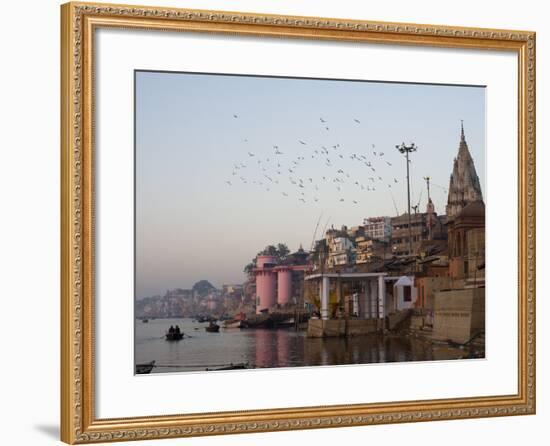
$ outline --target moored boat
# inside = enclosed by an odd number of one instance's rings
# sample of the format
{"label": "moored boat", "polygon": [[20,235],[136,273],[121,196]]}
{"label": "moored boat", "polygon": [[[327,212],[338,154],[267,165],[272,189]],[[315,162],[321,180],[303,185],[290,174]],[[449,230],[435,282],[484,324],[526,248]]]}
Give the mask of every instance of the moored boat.
{"label": "moored boat", "polygon": [[231,363],[231,364],[217,368],[207,368],[204,370],[209,371],[215,371],[232,370],[248,369],[248,364],[244,363],[239,363],[235,364]]}
{"label": "moored boat", "polygon": [[217,324],[211,321],[210,321],[209,325],[205,327],[205,330],[208,332],[219,332],[220,326]]}
{"label": "moored boat", "polygon": [[246,328],[247,326],[246,322],[242,320],[232,320],[228,321],[225,321],[224,326],[224,328]]}
{"label": "moored boat", "polygon": [[136,364],[136,374],[149,374],[155,366],[155,362],[154,360],[147,363],[144,363]]}

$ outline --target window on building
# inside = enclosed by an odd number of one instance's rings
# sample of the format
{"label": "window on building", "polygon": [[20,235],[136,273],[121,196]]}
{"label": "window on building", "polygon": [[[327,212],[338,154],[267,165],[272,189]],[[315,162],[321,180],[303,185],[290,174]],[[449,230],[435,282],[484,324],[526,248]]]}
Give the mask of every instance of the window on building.
{"label": "window on building", "polygon": [[404,286],[403,289],[404,302],[411,302],[412,298],[411,293],[411,286]]}

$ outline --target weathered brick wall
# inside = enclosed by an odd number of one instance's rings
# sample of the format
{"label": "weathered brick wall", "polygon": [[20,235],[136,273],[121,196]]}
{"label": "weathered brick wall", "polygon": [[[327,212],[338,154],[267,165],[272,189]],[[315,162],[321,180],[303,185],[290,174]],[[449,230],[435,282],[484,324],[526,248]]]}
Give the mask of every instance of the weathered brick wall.
{"label": "weathered brick wall", "polygon": [[449,340],[459,343],[463,343],[467,341],[476,333],[485,328],[485,288],[475,288],[477,289],[454,290],[438,292],[435,294],[434,305],[434,322],[433,335],[434,339],[443,340]]}

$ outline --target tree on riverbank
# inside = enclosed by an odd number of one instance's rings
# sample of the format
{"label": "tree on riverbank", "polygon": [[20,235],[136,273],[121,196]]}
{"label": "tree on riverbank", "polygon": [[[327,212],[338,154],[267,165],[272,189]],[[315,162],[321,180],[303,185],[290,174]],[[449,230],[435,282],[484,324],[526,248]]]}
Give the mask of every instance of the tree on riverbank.
{"label": "tree on riverbank", "polygon": [[256,260],[259,255],[271,255],[276,258],[278,263],[280,263],[291,253],[287,245],[282,243],[278,243],[277,245],[270,245],[266,246],[263,250],[257,253],[257,254],[251,262],[245,266],[243,271],[247,274],[251,274],[252,269],[256,267]]}

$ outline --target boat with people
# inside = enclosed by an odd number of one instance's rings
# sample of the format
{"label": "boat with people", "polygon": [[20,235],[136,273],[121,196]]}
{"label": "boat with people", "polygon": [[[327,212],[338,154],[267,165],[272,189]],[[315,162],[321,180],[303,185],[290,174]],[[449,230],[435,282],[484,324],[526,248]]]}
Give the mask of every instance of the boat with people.
{"label": "boat with people", "polygon": [[169,330],[168,331],[165,335],[166,340],[169,341],[178,341],[184,338],[184,334],[180,329],[178,325],[174,326],[170,326]]}
{"label": "boat with people", "polygon": [[166,340],[169,341],[177,341],[183,339],[184,335],[183,333],[166,333],[165,336]]}

